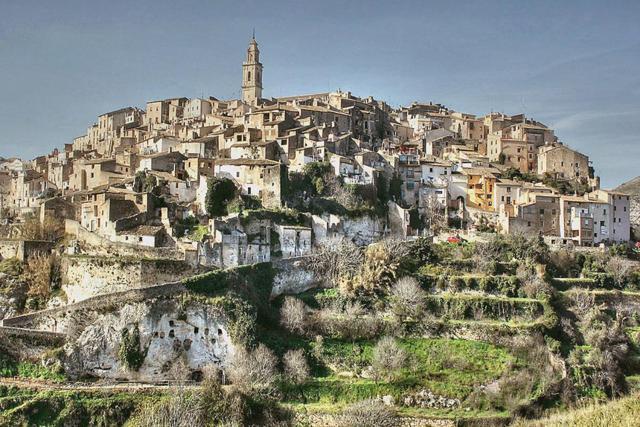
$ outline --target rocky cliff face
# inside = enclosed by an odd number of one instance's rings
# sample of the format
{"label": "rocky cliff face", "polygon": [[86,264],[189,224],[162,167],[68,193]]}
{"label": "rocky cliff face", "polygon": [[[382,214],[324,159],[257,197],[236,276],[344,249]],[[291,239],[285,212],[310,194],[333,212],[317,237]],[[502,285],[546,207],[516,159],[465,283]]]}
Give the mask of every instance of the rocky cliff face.
{"label": "rocky cliff face", "polygon": [[632,238],[640,239],[640,176],[639,176],[621,185],[614,190],[630,195],[630,220],[632,228]]}
{"label": "rocky cliff face", "polygon": [[[194,374],[211,364],[223,367],[233,353],[234,348],[227,331],[227,322],[225,316],[218,308],[198,302],[181,303],[179,298],[162,298],[148,301],[127,304],[108,312],[97,314],[86,327],[79,326],[77,330],[69,330],[70,337],[65,349],[64,365],[67,372],[72,376],[90,375],[105,378],[141,381],[157,381],[169,378],[172,366],[181,360]],[[125,328],[130,333],[137,329],[140,339],[136,350],[143,359],[139,368],[135,369],[126,366],[120,350]]]}

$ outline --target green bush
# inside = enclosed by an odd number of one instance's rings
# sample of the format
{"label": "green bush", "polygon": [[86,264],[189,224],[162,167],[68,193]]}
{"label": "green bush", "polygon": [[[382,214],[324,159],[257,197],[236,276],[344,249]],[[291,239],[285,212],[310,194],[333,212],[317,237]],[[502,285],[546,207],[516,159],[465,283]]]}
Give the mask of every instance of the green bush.
{"label": "green bush", "polygon": [[123,328],[121,332],[121,340],[118,355],[119,360],[128,370],[137,371],[142,365],[146,357],[147,349],[141,350],[140,334],[137,323],[130,332],[128,328]]}
{"label": "green bush", "polygon": [[212,217],[227,215],[227,208],[226,206],[229,201],[235,198],[237,190],[233,181],[227,178],[213,177],[208,179],[207,186],[207,192],[205,204],[208,215]]}

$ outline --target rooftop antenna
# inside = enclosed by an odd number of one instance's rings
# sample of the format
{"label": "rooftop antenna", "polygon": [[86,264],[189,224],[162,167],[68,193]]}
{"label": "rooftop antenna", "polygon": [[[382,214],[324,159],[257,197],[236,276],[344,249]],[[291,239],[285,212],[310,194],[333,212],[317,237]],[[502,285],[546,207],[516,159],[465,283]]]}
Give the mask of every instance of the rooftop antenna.
{"label": "rooftop antenna", "polygon": [[253,27],[252,36],[253,40],[255,40],[255,27]]}

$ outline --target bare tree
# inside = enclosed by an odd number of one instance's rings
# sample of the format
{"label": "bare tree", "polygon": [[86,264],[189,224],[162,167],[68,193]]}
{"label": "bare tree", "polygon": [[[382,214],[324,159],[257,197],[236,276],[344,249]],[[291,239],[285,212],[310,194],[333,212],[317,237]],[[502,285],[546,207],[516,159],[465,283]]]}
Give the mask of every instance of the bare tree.
{"label": "bare tree", "polygon": [[255,350],[251,351],[245,349],[241,347],[237,349],[227,370],[228,377],[240,390],[246,393],[270,394],[274,391],[276,382],[278,378],[278,373],[276,369],[277,363],[277,359],[273,352],[261,343]]}
{"label": "bare tree", "polygon": [[323,278],[328,285],[333,286],[338,283],[339,279],[343,277],[351,277],[358,273],[362,265],[364,258],[362,250],[351,241],[342,237],[337,237],[324,240],[309,258],[305,266],[315,273],[317,277]]}
{"label": "bare tree", "polygon": [[357,206],[360,200],[356,195],[346,189],[335,174],[331,173],[326,173],[323,178],[325,190],[326,194],[333,198],[338,203],[348,208],[353,208]]}
{"label": "bare tree", "polygon": [[290,350],[283,356],[284,369],[285,375],[290,382],[294,384],[303,384],[310,376],[310,372],[308,364],[302,349],[295,350]]}
{"label": "bare tree", "polygon": [[434,235],[438,234],[443,230],[447,228],[447,220],[445,206],[439,202],[435,194],[431,193],[424,198],[424,204],[425,218],[427,222],[427,225]]}
{"label": "bare tree", "polygon": [[502,254],[502,250],[498,242],[494,239],[487,242],[476,242],[473,259],[477,269],[482,272],[488,274],[495,274],[496,261],[500,261]]}
{"label": "bare tree", "polygon": [[400,319],[404,319],[408,317],[417,318],[424,311],[425,305],[425,292],[420,286],[415,278],[406,276],[398,280],[393,286],[390,293],[392,310]]}
{"label": "bare tree", "polygon": [[606,272],[611,275],[616,285],[620,287],[623,287],[629,279],[633,271],[637,268],[634,262],[626,258],[619,256],[612,256],[606,264]]}
{"label": "bare tree", "polygon": [[373,350],[373,355],[372,364],[374,372],[377,378],[392,378],[397,370],[401,369],[406,364],[406,355],[403,349],[401,349],[394,338],[389,336],[385,336],[378,341]]}
{"label": "bare tree", "polygon": [[280,323],[288,330],[293,333],[304,334],[306,330],[307,317],[305,304],[298,298],[287,296],[284,300],[283,305],[280,311]]}
{"label": "bare tree", "polygon": [[387,426],[391,427],[399,425],[399,420],[394,410],[385,405],[381,402],[377,400],[365,400],[353,404],[346,409],[338,418],[337,424],[342,427],[368,427]]}

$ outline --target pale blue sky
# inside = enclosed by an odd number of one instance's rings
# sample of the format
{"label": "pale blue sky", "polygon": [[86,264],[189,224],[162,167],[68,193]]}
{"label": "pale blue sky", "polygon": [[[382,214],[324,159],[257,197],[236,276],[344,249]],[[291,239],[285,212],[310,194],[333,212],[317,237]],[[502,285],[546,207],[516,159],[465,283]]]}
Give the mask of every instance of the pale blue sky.
{"label": "pale blue sky", "polygon": [[268,97],[340,89],[362,96],[372,95],[396,106],[416,100],[440,102],[456,110],[478,114],[499,110],[511,114],[523,112],[556,128],[560,140],[590,155],[605,186],[614,186],[640,173],[640,5],[640,1],[409,1],[150,1],[58,1],[0,0],[0,156],[35,157],[83,133],[99,114],[125,106],[143,106],[146,100],[175,96],[238,97],[242,62],[253,26],[260,45],[264,70],[264,95]]}

